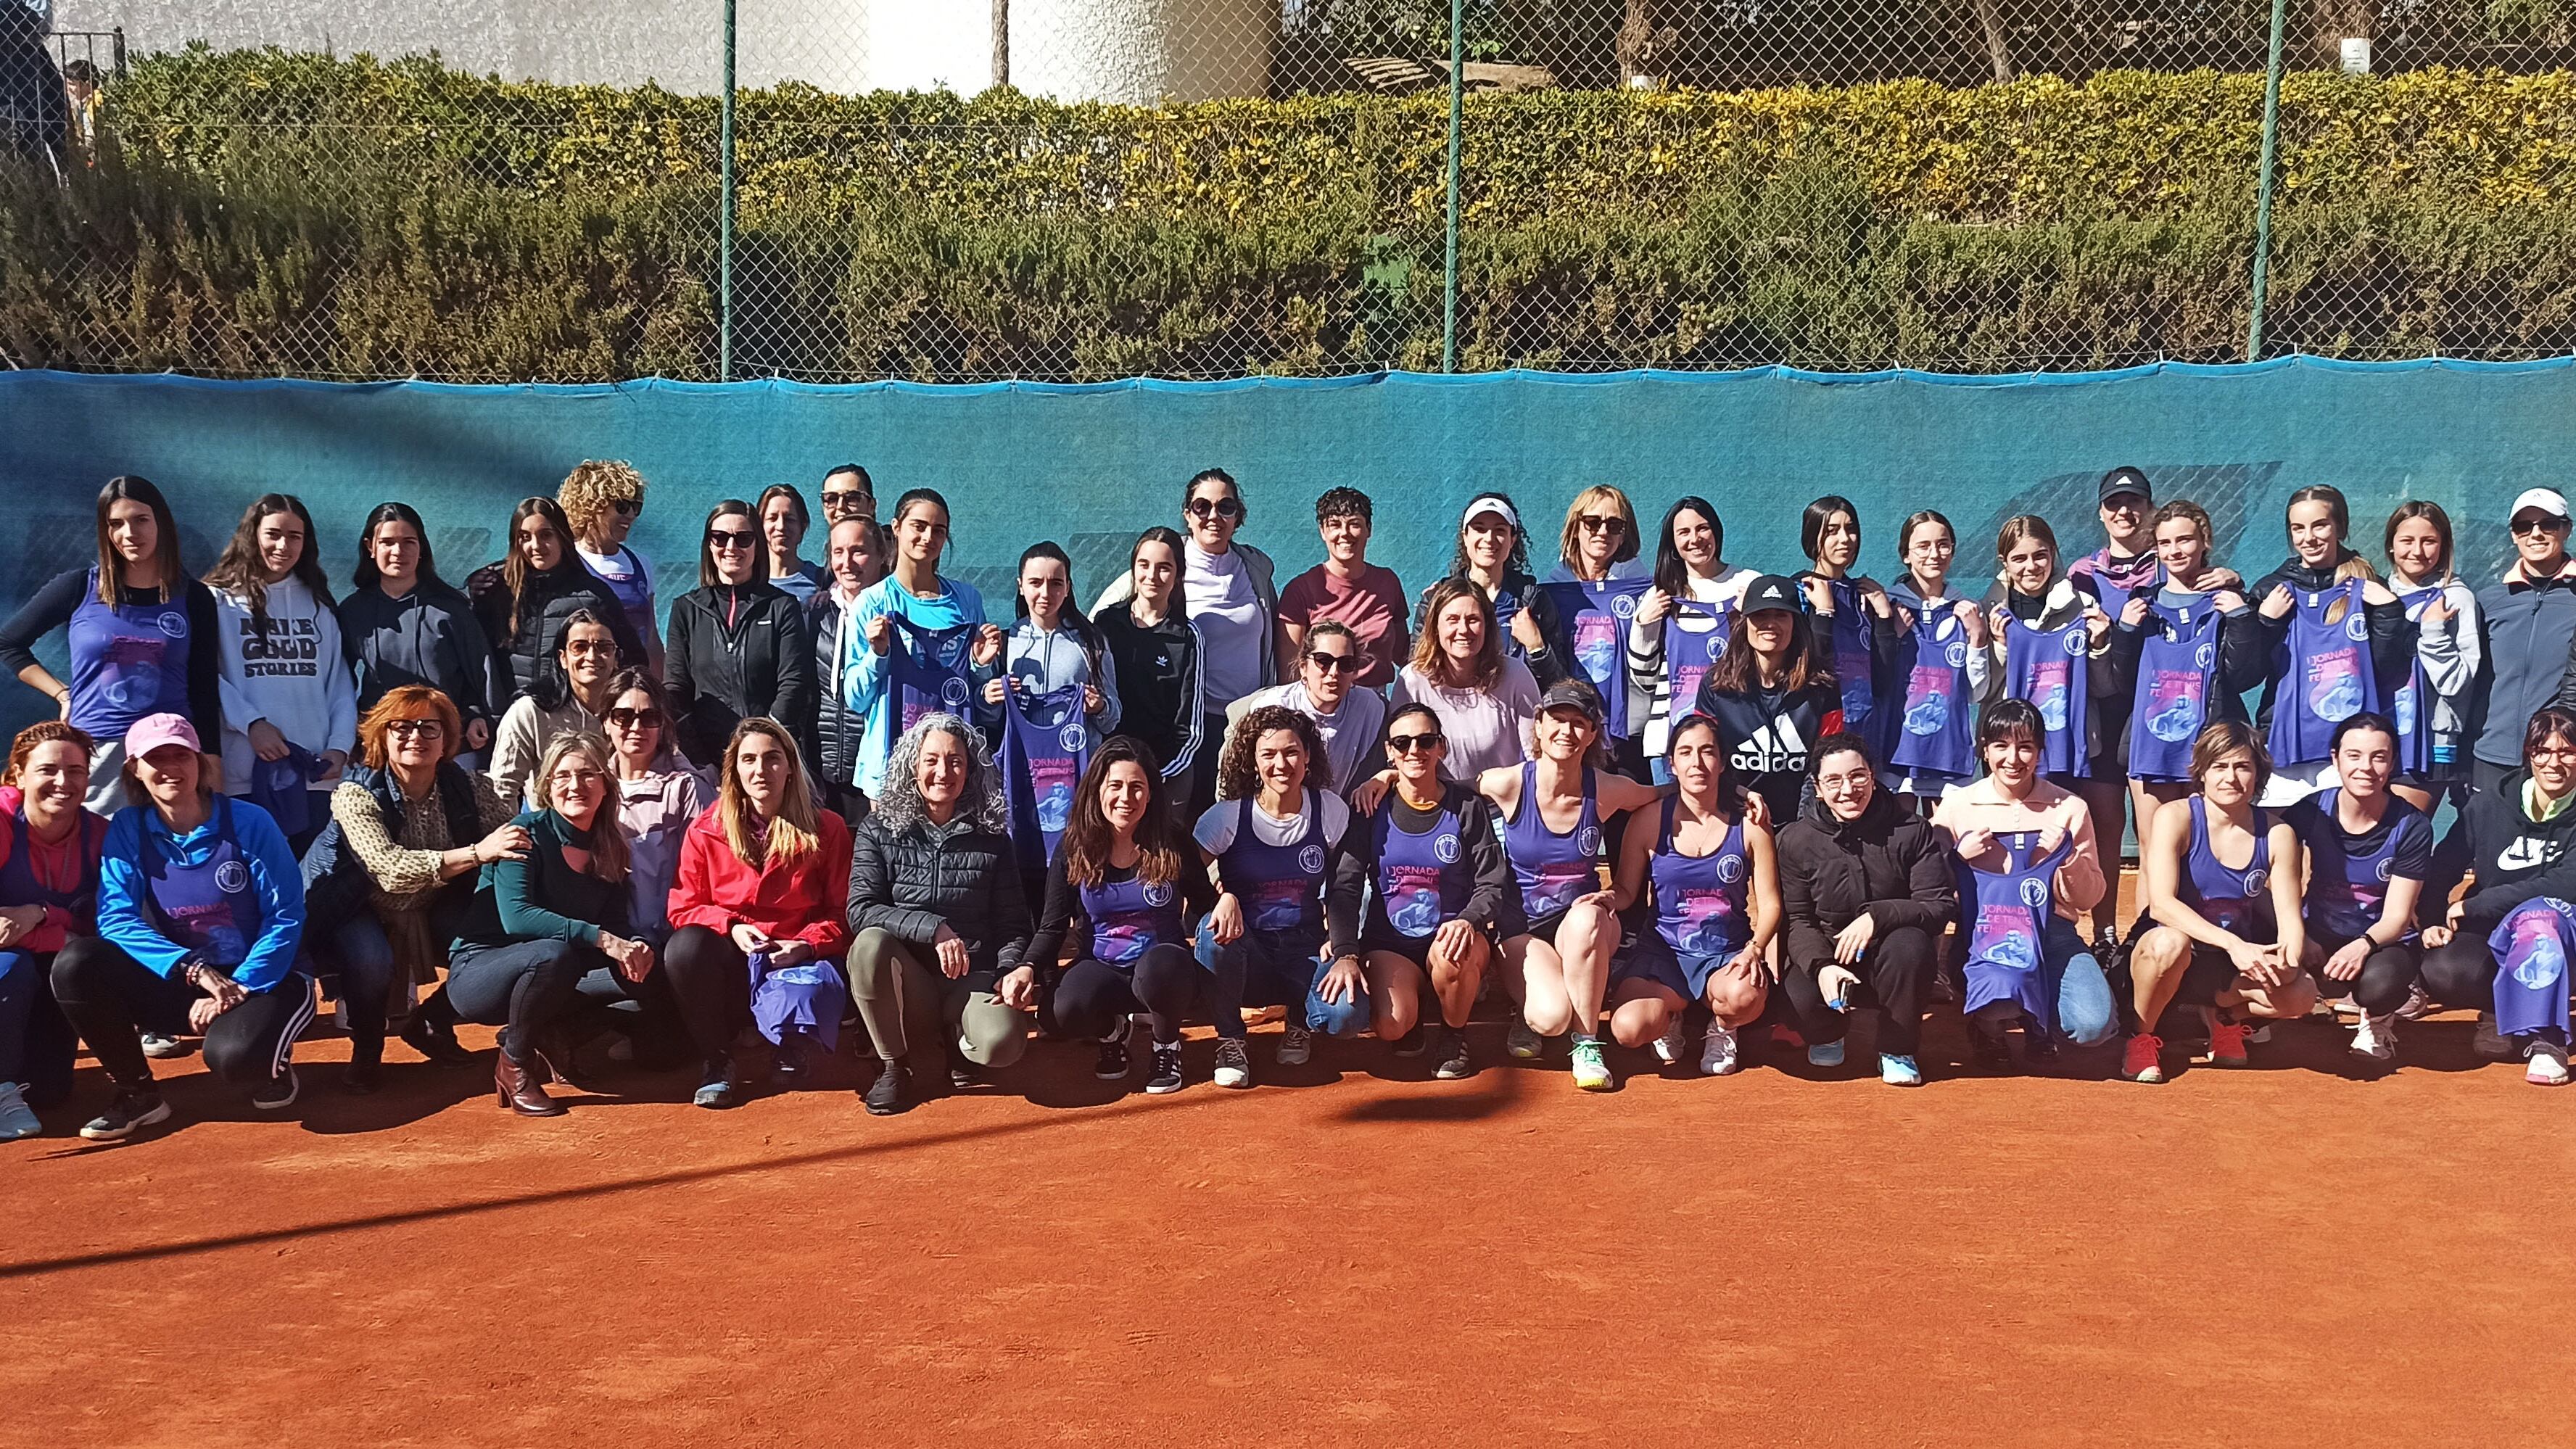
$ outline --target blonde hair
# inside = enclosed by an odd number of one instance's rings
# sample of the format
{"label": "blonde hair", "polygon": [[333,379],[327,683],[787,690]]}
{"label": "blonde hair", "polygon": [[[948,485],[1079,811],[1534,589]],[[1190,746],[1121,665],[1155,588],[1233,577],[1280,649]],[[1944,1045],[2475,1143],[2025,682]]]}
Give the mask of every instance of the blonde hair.
{"label": "blonde hair", "polygon": [[1575,567],[1581,535],[1581,517],[1595,505],[1608,504],[1625,523],[1621,540],[1611,559],[1613,566],[1639,557],[1640,543],[1634,510],[1627,496],[1618,488],[1607,485],[1594,485],[1579,492],[1568,507],[1560,538],[1560,558],[1570,571]]}
{"label": "blonde hair", "polygon": [[[726,742],[722,760],[718,808],[729,845],[742,864],[759,870],[771,861],[792,862],[819,848],[819,820],[796,742],[784,726],[766,717],[751,717],[739,722]],[[757,734],[777,742],[787,762],[787,779],[782,783],[779,810],[768,826],[765,849],[755,828],[756,811],[741,785],[735,757],[743,741]]]}
{"label": "blonde hair", "polygon": [[613,501],[626,500],[642,505],[647,483],[631,464],[617,460],[584,460],[571,471],[560,486],[556,498],[576,538],[584,536]]}
{"label": "blonde hair", "polygon": [[536,775],[538,804],[543,808],[560,813],[554,801],[553,774],[565,757],[576,754],[585,755],[603,777],[605,792],[592,824],[591,871],[595,878],[612,883],[624,881],[628,873],[628,850],[617,816],[614,756],[603,737],[589,732],[574,732],[556,738],[544,753]]}

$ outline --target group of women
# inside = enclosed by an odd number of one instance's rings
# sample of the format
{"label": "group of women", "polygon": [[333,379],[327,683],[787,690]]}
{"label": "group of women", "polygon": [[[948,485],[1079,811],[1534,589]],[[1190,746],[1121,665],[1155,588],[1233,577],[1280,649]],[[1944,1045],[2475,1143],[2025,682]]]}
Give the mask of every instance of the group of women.
{"label": "group of women", "polygon": [[[2222,565],[2210,515],[2119,468],[2098,489],[2103,546],[2071,560],[2036,515],[2001,523],[1990,588],[1959,588],[1952,523],[1926,510],[1897,527],[1891,581],[1866,576],[1859,509],[1827,496],[1802,517],[1806,568],[1784,576],[1728,563],[1719,510],[1682,497],[1649,541],[1619,488],[1582,489],[1539,579],[1517,503],[1488,492],[1464,509],[1451,568],[1413,601],[1368,553],[1371,501],[1343,487],[1317,501],[1324,561],[1291,581],[1244,541],[1245,494],[1221,469],[1187,482],[1180,529],[1149,528],[1087,614],[1061,546],[1024,552],[1008,627],[941,565],[952,519],[938,492],[905,492],[882,525],[867,471],[845,464],[823,480],[824,561],[804,560],[805,498],[785,485],[708,510],[693,587],[657,611],[653,568],[628,542],[646,491],[633,467],[594,460],[512,510],[506,556],[450,588],[411,507],[387,502],[365,519],[347,599],[333,598],[300,500],[260,496],[202,579],[186,573],[169,504],[148,480],[117,477],[97,497],[97,561],[54,578],[0,632],[0,657],[60,709],[14,742],[0,809],[0,1138],[35,1133],[85,1041],[113,1090],[83,1136],[114,1141],[168,1118],[150,1063],[190,1049],[264,1111],[298,1100],[294,1045],[326,999],[350,1040],[347,1091],[380,1087],[389,1035],[434,1065],[468,1065],[459,1023],[498,1027],[493,1099],[515,1114],[550,1117],[620,1064],[693,1070],[697,1105],[725,1108],[753,1090],[737,1056],[758,1039],[771,1083],[800,1084],[853,1024],[878,1062],[864,1102],[882,1114],[1019,1060],[1033,1035],[1092,1041],[1103,1080],[1131,1078],[1141,1017],[1147,1092],[1180,1089],[1184,1024],[1212,1021],[1217,1084],[1252,1083],[1245,1007],[1281,1008],[1276,1065],[1309,1062],[1316,1037],[1373,1033],[1444,1081],[1477,1071],[1465,1027],[1489,994],[1508,1001],[1511,1056],[1564,1052],[1579,1088],[1611,1086],[1611,1042],[1713,1075],[1737,1070],[1754,1027],[1816,1067],[1840,1066],[1851,1014],[1874,1009],[1881,1079],[1914,1086],[1926,1002],[1955,994],[1978,1067],[2003,1071],[2122,1036],[2120,1076],[2161,1082],[2174,1021],[2237,1066],[2273,1021],[2339,1003],[2360,1058],[2392,1062],[2400,1020],[2439,1005],[2480,1009],[2482,1048],[2564,1083],[2576,900],[2575,568],[2566,500],[2537,488],[2514,501],[2512,568],[2479,589],[2460,580],[2444,511],[2410,501],[2385,523],[2380,568],[2352,547],[2346,500],[2329,486],[2291,495],[2285,561],[2252,584]],[[2116,854],[2135,821],[2144,912],[2116,921]],[[68,681],[34,654],[60,629]]]}

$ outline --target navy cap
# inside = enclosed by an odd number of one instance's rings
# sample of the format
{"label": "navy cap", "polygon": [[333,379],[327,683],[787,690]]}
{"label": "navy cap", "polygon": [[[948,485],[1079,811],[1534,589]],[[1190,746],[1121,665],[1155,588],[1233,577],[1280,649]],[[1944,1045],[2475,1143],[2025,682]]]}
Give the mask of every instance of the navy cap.
{"label": "navy cap", "polygon": [[1588,681],[1570,677],[1557,680],[1546,687],[1539,700],[1538,713],[1543,714],[1556,709],[1572,709],[1581,712],[1596,728],[1602,723],[1603,713],[1600,694]]}
{"label": "navy cap", "polygon": [[1737,606],[1738,612],[1749,613],[1769,609],[1800,611],[1804,605],[1803,593],[1791,579],[1774,573],[1757,577],[1747,588]]}
{"label": "navy cap", "polygon": [[2151,483],[2142,470],[2134,467],[2123,466],[2106,473],[2100,482],[2096,501],[2106,503],[2112,498],[2122,494],[2133,494],[2146,504],[2152,505],[2154,501]]}

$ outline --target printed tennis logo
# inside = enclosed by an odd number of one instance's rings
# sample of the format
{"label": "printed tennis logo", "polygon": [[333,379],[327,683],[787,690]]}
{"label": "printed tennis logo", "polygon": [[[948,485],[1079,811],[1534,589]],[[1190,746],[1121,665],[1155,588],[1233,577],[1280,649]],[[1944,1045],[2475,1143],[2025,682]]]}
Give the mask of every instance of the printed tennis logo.
{"label": "printed tennis logo", "polygon": [[2065,653],[2071,657],[2083,654],[2087,647],[2087,630],[2080,624],[2068,628],[2063,634],[2061,641]]}
{"label": "printed tennis logo", "polygon": [[1722,630],[1711,630],[1702,647],[1707,661],[1713,665],[1722,659],[1725,646],[1725,641]]}
{"label": "printed tennis logo", "polygon": [[1618,619],[1624,621],[1632,619],[1637,609],[1636,595],[1623,593],[1613,597],[1610,603],[1610,612]]}
{"label": "printed tennis logo", "polygon": [[1147,906],[1159,909],[1170,905],[1174,898],[1174,886],[1170,883],[1147,882],[1141,887],[1141,898]]}
{"label": "printed tennis logo", "polygon": [[239,860],[227,860],[219,865],[215,873],[215,882],[219,890],[226,894],[237,894],[249,888],[250,880],[246,867]]}
{"label": "printed tennis logo", "polygon": [[2022,881],[2018,891],[2021,902],[2035,910],[2045,910],[2049,901],[2049,890],[2046,882],[2036,876]]}
{"label": "printed tennis logo", "polygon": [[1058,736],[1059,747],[1068,752],[1077,752],[1083,749],[1085,742],[1085,734],[1084,727],[1078,723],[1064,725]]}
{"label": "printed tennis logo", "polygon": [[2392,879],[2393,859],[2384,857],[2377,864],[2375,872],[2377,879],[2384,884]]}
{"label": "printed tennis logo", "polygon": [[160,631],[169,638],[175,640],[185,637],[188,628],[184,614],[174,611],[166,611],[157,616],[154,622]]}
{"label": "printed tennis logo", "polygon": [[1453,833],[1442,833],[1436,837],[1433,843],[1433,853],[1436,860],[1443,864],[1455,863],[1459,859],[1460,847],[1459,837]]}
{"label": "printed tennis logo", "polygon": [[1966,666],[1968,655],[1968,648],[1964,640],[1952,639],[1945,647],[1943,656],[1946,664],[1953,669],[1961,669]]}
{"label": "printed tennis logo", "polygon": [[1721,884],[1732,885],[1741,882],[1745,874],[1745,861],[1741,854],[1730,852],[1720,857],[1716,867],[1716,875]]}
{"label": "printed tennis logo", "polygon": [[2356,642],[2366,642],[2368,637],[2367,618],[2363,610],[2356,608],[2344,620],[2343,629],[2347,639]]}
{"label": "printed tennis logo", "polygon": [[969,689],[965,680],[951,675],[942,681],[940,688],[941,700],[953,709],[963,709],[969,697]]}
{"label": "printed tennis logo", "polygon": [[1324,864],[1324,852],[1320,845],[1309,843],[1300,852],[1297,858],[1300,870],[1309,875],[1321,874]]}
{"label": "printed tennis logo", "polygon": [[2194,653],[2194,662],[2197,669],[2205,672],[2213,667],[2216,657],[2214,643],[2205,641],[2198,645]]}
{"label": "printed tennis logo", "polygon": [[2256,895],[2263,890],[2268,880],[2268,872],[2265,868],[2258,867],[2245,871],[2242,878],[2242,888],[2245,894],[2250,897]]}
{"label": "printed tennis logo", "polygon": [[1576,837],[1577,852],[1586,857],[1596,856],[1600,850],[1601,832],[1596,826],[1585,826]]}

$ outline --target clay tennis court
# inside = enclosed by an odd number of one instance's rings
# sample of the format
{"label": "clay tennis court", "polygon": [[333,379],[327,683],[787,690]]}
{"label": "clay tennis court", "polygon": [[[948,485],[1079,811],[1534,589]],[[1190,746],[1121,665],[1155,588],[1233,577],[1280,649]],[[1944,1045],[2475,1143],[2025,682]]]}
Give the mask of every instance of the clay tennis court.
{"label": "clay tennis court", "polygon": [[[2074,1443],[2493,1443],[2517,1440],[2564,1403],[2558,1302],[2576,1270],[2564,1203],[2571,1101],[2470,1059],[2468,1019],[2410,1026],[2407,1068],[2379,1082],[2345,1078],[2342,1033],[2321,1018],[2285,1027],[2251,1072],[2185,1071],[2171,1084],[1945,1077],[1914,1093],[1761,1064],[1729,1080],[1632,1079],[1607,1098],[1576,1094],[1562,1066],[1491,1065],[1468,1083],[1433,1083],[1371,1042],[1327,1043],[1294,1075],[1268,1065],[1275,1026],[1254,1033],[1261,1087],[1233,1094],[1205,1085],[1210,1043],[1194,1032],[1186,1092],[1158,1099],[1092,1082],[1086,1046],[1046,1043],[999,1087],[870,1120],[849,1090],[866,1077],[717,1115],[680,1104],[686,1076],[615,1078],[639,1097],[581,1099],[563,1120],[522,1122],[493,1109],[486,1073],[398,1061],[380,1097],[348,1099],[311,1066],[297,1122],[253,1121],[187,1060],[166,1072],[178,1130],[118,1148],[56,1134],[0,1149],[9,1213],[0,1438],[16,1444],[1429,1443],[2069,1444]],[[1955,1017],[1935,1017],[1926,1065],[1964,1060]],[[1478,1024],[1483,1061],[1502,1062],[1500,1022]]]}

